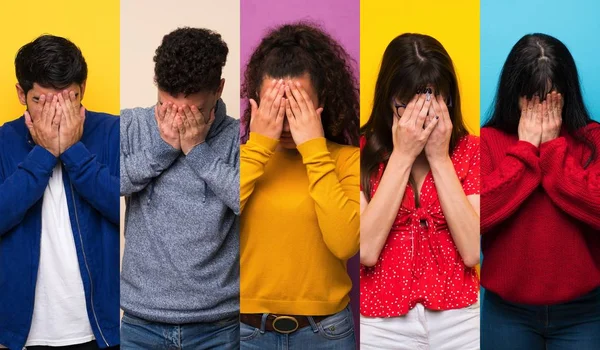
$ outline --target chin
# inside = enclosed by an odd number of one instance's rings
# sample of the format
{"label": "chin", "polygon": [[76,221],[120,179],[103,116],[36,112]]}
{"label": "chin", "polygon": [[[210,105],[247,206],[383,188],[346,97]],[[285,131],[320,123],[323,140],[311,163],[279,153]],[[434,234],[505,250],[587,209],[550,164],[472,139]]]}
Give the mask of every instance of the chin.
{"label": "chin", "polygon": [[282,148],[290,150],[295,149],[297,148],[295,143],[292,141],[288,142],[284,141],[280,141],[280,145]]}

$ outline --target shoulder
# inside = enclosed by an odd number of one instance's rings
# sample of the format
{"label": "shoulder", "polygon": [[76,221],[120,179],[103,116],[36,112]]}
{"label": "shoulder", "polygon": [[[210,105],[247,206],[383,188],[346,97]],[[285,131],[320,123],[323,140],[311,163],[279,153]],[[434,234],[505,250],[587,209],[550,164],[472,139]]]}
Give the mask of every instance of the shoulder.
{"label": "shoulder", "polygon": [[0,140],[5,141],[10,141],[11,138],[15,136],[21,136],[26,134],[26,128],[23,115],[22,116],[14,120],[7,122],[0,126]]}
{"label": "shoulder", "polygon": [[139,119],[148,117],[149,115],[154,116],[154,106],[150,107],[145,107],[147,108],[140,107],[125,109],[120,110],[120,118],[123,124],[130,124],[131,122]]}

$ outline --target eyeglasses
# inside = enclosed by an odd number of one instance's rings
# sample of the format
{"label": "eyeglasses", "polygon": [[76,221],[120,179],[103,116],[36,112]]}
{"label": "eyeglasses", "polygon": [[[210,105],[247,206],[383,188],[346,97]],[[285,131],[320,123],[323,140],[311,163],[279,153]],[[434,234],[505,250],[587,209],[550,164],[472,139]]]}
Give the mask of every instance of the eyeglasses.
{"label": "eyeglasses", "polygon": [[[406,108],[407,106],[407,104],[403,103],[398,103],[394,98],[392,102],[393,102],[396,113],[399,117],[401,116],[399,112],[400,108]],[[448,96],[444,101],[447,107],[448,108],[452,108],[453,105],[452,100],[450,96]]]}

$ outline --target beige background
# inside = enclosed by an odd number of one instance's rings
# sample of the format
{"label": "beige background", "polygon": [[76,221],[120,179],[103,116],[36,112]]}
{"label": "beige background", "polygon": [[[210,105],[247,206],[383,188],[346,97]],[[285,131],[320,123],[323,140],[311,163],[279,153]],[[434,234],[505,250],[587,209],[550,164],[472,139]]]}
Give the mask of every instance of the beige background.
{"label": "beige background", "polygon": [[[120,61],[120,108],[147,107],[156,103],[156,87],[153,80],[154,64],[153,59],[156,48],[160,45],[163,36],[176,29],[185,26],[211,29],[221,34],[229,49],[227,61],[222,74],[226,81],[222,98],[227,105],[228,116],[239,118],[240,102],[240,9],[239,0],[173,0],[169,2],[162,0],[122,0],[121,4]],[[123,233],[124,201],[121,202],[121,233]],[[121,242],[121,255],[123,251],[124,239],[122,235]]]}

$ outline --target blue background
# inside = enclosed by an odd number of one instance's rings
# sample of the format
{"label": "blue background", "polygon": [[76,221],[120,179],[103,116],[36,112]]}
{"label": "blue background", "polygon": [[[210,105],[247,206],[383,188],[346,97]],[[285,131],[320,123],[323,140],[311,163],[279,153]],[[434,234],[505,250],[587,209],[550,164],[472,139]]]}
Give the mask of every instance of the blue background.
{"label": "blue background", "polygon": [[600,0],[578,0],[568,1],[549,0],[545,1],[535,0],[518,1],[514,0],[481,0],[480,32],[480,90],[480,118],[482,126],[489,117],[490,109],[496,90],[502,66],[513,45],[525,34],[538,32],[554,36],[565,44],[575,59],[580,79],[585,104],[592,118],[600,122]]}

